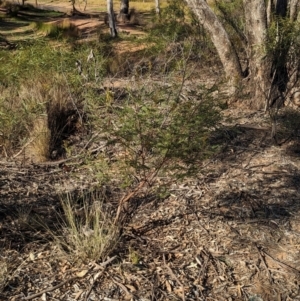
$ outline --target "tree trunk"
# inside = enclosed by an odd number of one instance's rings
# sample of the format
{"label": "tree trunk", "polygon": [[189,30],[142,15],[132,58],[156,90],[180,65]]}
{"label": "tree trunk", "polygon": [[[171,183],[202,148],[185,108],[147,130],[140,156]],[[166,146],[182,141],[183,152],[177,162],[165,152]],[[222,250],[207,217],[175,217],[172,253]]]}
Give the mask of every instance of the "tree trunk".
{"label": "tree trunk", "polygon": [[155,6],[156,14],[158,14],[159,16],[160,12],[160,0],[155,0]]}
{"label": "tree trunk", "polygon": [[121,0],[120,13],[121,14],[127,15],[128,17],[129,11],[129,0]]}
{"label": "tree trunk", "polygon": [[289,6],[289,13],[290,19],[291,21],[295,21],[297,20],[300,6],[300,0],[291,0]]}
{"label": "tree trunk", "polygon": [[242,78],[242,71],[240,62],[236,52],[231,42],[227,33],[215,14],[208,5],[205,0],[186,0],[187,4],[193,11],[199,20],[203,25],[206,31],[209,33],[213,43],[217,51],[222,64],[226,75],[229,80],[230,84],[234,85],[236,82]]}
{"label": "tree trunk", "polygon": [[248,50],[248,54],[251,82],[255,94],[253,100],[252,107],[261,108],[265,106],[267,97],[270,92],[269,76],[270,74],[270,63],[267,58],[265,51],[267,28],[267,13],[265,1],[261,0],[243,0],[246,23],[246,34],[248,41],[249,48]]}
{"label": "tree trunk", "polygon": [[113,0],[107,0],[107,4],[108,20],[110,31],[110,33],[113,38],[117,37],[117,33],[115,17],[113,7]]}
{"label": "tree trunk", "polygon": [[120,9],[120,11],[117,18],[118,18],[118,21],[124,23],[130,19],[129,8],[129,0],[121,0]]}
{"label": "tree trunk", "polygon": [[[297,37],[293,37],[292,33],[296,33],[297,29],[293,28],[293,24],[289,24],[284,20],[288,17],[293,21],[299,18],[300,0],[243,0],[244,13],[245,17],[245,35],[247,40],[246,49],[249,72],[249,87],[253,93],[250,106],[257,109],[265,107],[267,109],[273,107],[277,108],[282,105],[289,92],[291,86],[294,86],[300,77],[300,69]],[[217,51],[224,68],[225,73],[232,83],[237,79],[242,78],[242,73],[239,59],[224,27],[215,14],[210,8],[205,0],[186,0],[187,3],[210,36],[211,39]],[[269,35],[268,26],[272,26],[271,36]]]}

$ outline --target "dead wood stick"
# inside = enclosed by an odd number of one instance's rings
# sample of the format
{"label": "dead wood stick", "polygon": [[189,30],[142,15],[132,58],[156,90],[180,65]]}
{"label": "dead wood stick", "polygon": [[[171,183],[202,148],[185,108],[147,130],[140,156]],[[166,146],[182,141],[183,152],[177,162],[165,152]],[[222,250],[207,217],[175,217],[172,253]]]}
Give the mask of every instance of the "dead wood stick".
{"label": "dead wood stick", "polygon": [[278,263],[278,264],[287,268],[299,274],[300,274],[300,271],[297,269],[285,263],[280,261],[267,253],[266,252],[262,250],[262,252],[274,261]]}
{"label": "dead wood stick", "polygon": [[155,177],[163,165],[165,161],[164,160],[159,164],[161,165],[157,167],[154,172],[153,172],[144,179],[130,192],[125,195],[119,202],[118,208],[117,209],[116,216],[114,220],[114,225],[116,225],[119,221],[121,212],[124,207],[124,205],[128,203],[132,197],[133,197],[143,188],[145,184],[151,183],[151,182]]}
{"label": "dead wood stick", "polygon": [[25,144],[21,149],[21,150],[11,157],[14,159],[20,155],[27,146],[35,140],[36,139],[31,139],[26,143]]}
{"label": "dead wood stick", "polygon": [[104,262],[103,261],[100,265],[101,267],[105,267],[110,263],[117,258],[117,255],[114,256],[108,259]]}
{"label": "dead wood stick", "polygon": [[170,274],[176,281],[181,287],[182,295],[182,300],[185,301],[185,296],[184,287],[180,280],[178,278],[174,273],[171,268],[167,265],[165,260],[165,256],[163,253],[163,258],[164,264],[168,270]]}
{"label": "dead wood stick", "polygon": [[141,182],[140,182],[138,186],[132,191],[123,197],[119,202],[119,204],[117,210],[116,216],[114,221],[114,225],[116,225],[119,220],[121,212],[123,208],[124,204],[125,204],[134,196],[135,196],[138,191],[145,185],[147,181],[145,180]]}
{"label": "dead wood stick", "polygon": [[70,278],[69,278],[57,285],[46,289],[42,291],[41,291],[38,293],[25,297],[24,300],[30,300],[40,296],[44,294],[45,293],[55,290],[60,287],[66,284],[66,283],[71,281],[79,277],[75,276]]}
{"label": "dead wood stick", "polygon": [[104,273],[106,266],[110,263],[115,259],[118,257],[116,256],[114,256],[108,259],[104,262],[101,263],[99,268],[97,268],[98,271],[100,267],[101,268],[103,268],[103,270],[99,272],[93,277],[93,281],[91,285],[90,286],[89,290],[87,292],[84,300],[87,301],[90,294],[93,288],[95,283],[100,276]]}
{"label": "dead wood stick", "polygon": [[103,267],[105,268],[101,271],[95,274],[93,278],[92,284],[90,286],[89,290],[87,292],[84,300],[87,301],[90,294],[93,288],[95,283],[100,276],[104,273],[106,267]]}
{"label": "dead wood stick", "polygon": [[[80,277],[76,276],[75,276],[70,278],[69,278],[57,285],[46,289],[38,293],[25,297],[24,300],[30,300],[40,296],[44,294],[45,293],[55,290],[60,287],[67,283],[68,282],[72,281]],[[100,264],[103,267],[105,267],[116,258],[116,256],[112,256],[114,257],[110,258],[104,262]],[[100,276],[99,274],[98,278]]]}
{"label": "dead wood stick", "polygon": [[87,292],[84,300],[87,301],[90,294],[93,288],[95,283],[100,276],[104,273],[105,269],[109,263],[110,263],[115,259],[118,257],[116,255],[108,259],[104,262],[102,262],[98,268],[95,270],[100,270],[98,269],[103,268],[103,270],[99,272],[94,275],[92,284],[90,286],[89,290]]}
{"label": "dead wood stick", "polygon": [[120,283],[114,279],[111,280],[116,284],[125,292],[127,296],[132,296],[132,292],[131,294],[129,291],[126,287],[126,286],[121,283]]}
{"label": "dead wood stick", "polygon": [[274,282],[274,281],[271,274],[266,262],[265,258],[264,257],[261,253],[264,252],[255,244],[254,244],[256,248],[258,251],[259,256],[261,259],[266,269],[270,279],[270,283],[273,284]]}
{"label": "dead wood stick", "polygon": [[[83,150],[79,152],[79,154],[73,156],[65,159],[63,159],[56,161],[50,161],[37,163],[33,163],[33,165],[38,166],[54,166],[59,165],[63,163],[71,161],[82,157],[83,155],[82,153],[84,149]],[[90,151],[89,153],[92,153],[97,151],[103,148],[104,148],[104,146],[100,146]]]}

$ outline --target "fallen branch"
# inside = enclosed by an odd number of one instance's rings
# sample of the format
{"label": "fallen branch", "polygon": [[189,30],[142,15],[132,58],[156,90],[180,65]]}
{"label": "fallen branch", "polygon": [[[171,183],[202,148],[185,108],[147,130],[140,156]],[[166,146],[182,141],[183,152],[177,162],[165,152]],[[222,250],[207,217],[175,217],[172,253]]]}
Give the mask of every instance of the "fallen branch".
{"label": "fallen branch", "polygon": [[168,270],[170,274],[170,276],[172,276],[177,283],[181,286],[182,296],[182,300],[185,301],[185,298],[184,287],[180,280],[178,278],[173,272],[171,268],[167,265],[165,260],[165,256],[163,253],[163,258],[164,264]]}
{"label": "fallen branch", "polygon": [[100,276],[104,273],[105,269],[105,266],[104,269],[101,271],[95,274],[93,278],[92,285],[91,283],[90,287],[85,296],[85,299],[83,300],[87,301],[90,294],[93,288],[95,283]]}
{"label": "fallen branch", "polygon": [[280,265],[284,267],[297,273],[299,274],[297,275],[300,275],[300,271],[297,269],[285,263],[280,261],[267,253],[263,250],[260,251],[262,252],[274,261],[278,263]]}
{"label": "fallen branch", "polygon": [[30,300],[38,297],[44,294],[45,293],[51,292],[51,291],[55,290],[60,287],[71,281],[75,280],[75,279],[79,277],[75,276],[70,278],[69,278],[57,285],[46,289],[38,293],[34,294],[31,295],[24,298],[24,300]]}
{"label": "fallen branch", "polygon": [[[24,298],[24,300],[30,300],[38,297],[44,294],[45,293],[47,293],[57,289],[62,286],[69,282],[81,277],[77,276],[74,276],[74,277],[69,278],[57,285],[46,289],[42,291],[35,294],[33,294]],[[117,257],[118,256],[113,256],[113,257],[100,264],[101,267],[105,267]],[[102,273],[103,272],[100,272],[96,274],[97,278],[95,279],[94,279],[93,283],[85,300],[87,300],[88,295],[89,295],[93,285],[97,279]]]}
{"label": "fallen branch", "polygon": [[273,284],[274,282],[274,281],[271,274],[266,262],[265,258],[262,254],[262,252],[265,253],[261,250],[260,246],[259,248],[256,244],[254,244],[258,251],[259,256],[261,259],[266,269],[270,279],[270,283]]}

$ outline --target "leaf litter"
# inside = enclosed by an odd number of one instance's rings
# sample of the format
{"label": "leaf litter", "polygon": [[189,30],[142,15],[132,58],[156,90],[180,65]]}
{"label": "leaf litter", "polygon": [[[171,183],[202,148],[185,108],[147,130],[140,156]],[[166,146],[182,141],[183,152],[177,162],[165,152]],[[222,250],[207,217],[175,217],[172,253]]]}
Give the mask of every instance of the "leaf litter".
{"label": "leaf litter", "polygon": [[[159,199],[147,196],[132,200],[129,205],[135,208],[124,222],[122,235],[116,248],[104,262],[91,262],[76,266],[65,258],[47,236],[45,229],[37,222],[37,216],[50,224],[55,224],[53,217],[59,206],[58,191],[90,189],[92,178],[72,176],[82,172],[78,158],[70,165],[74,173],[67,172],[58,165],[21,165],[15,162],[1,162],[0,182],[1,186],[0,228],[1,234],[1,262],[5,262],[7,271],[5,284],[0,295],[0,300],[108,300],[252,300],[300,300],[300,256],[300,221],[298,217],[300,188],[299,157],[289,155],[288,150],[292,141],[280,147],[272,143],[262,114],[232,109],[227,112],[236,119],[226,125],[227,144],[220,153],[199,167],[199,177],[188,178],[181,182],[174,181],[167,197]],[[119,191],[115,191],[111,198],[113,206],[117,206]],[[246,124],[250,117],[257,122],[255,126]],[[134,202],[140,202],[136,209]]]}

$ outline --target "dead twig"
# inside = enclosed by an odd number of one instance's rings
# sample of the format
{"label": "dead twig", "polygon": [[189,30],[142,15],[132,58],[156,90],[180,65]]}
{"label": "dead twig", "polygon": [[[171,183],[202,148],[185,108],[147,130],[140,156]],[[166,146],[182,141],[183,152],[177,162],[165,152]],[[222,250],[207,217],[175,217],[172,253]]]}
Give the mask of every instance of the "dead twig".
{"label": "dead twig", "polygon": [[90,294],[93,288],[95,283],[100,276],[104,273],[105,269],[109,263],[110,263],[118,257],[116,256],[114,256],[108,259],[104,262],[103,262],[98,266],[96,270],[100,270],[98,269],[103,268],[103,270],[95,274],[93,278],[93,281],[88,291],[87,292],[84,300],[87,301]]}
{"label": "dead twig", "polygon": [[294,271],[295,272],[299,275],[300,275],[300,271],[297,269],[285,263],[280,261],[267,253],[263,250],[260,251],[262,252],[274,261],[278,263],[278,264],[287,268],[290,270]]}
{"label": "dead twig", "polygon": [[118,282],[114,279],[111,280],[116,284],[125,292],[127,296],[132,296],[132,292],[131,294],[126,287],[126,286],[121,283]]}
{"label": "dead twig", "polygon": [[[25,297],[24,300],[31,300],[40,296],[44,294],[55,290],[69,282],[81,277],[77,276],[74,276],[74,277],[69,278],[57,285],[46,289],[35,294]],[[101,267],[105,267],[117,257],[118,256],[113,256],[113,257],[100,264]],[[89,292],[90,293],[91,290],[93,285],[97,279],[102,273],[104,270],[103,271],[96,274],[97,278],[95,278]],[[88,294],[85,300],[87,300]]]}
{"label": "dead twig", "polygon": [[69,278],[57,285],[46,289],[35,294],[25,297],[24,300],[30,300],[38,297],[44,294],[45,293],[47,293],[55,290],[69,282],[70,282],[76,279],[77,278],[79,277],[75,276],[70,278]]}
{"label": "dead twig", "polygon": [[182,296],[182,300],[185,301],[185,296],[184,287],[180,280],[178,278],[173,272],[171,268],[166,264],[165,256],[163,253],[163,258],[164,264],[169,272],[171,277],[173,277],[176,282],[181,286]]}
{"label": "dead twig", "polygon": [[263,263],[263,264],[265,267],[269,276],[270,283],[273,284],[274,282],[274,281],[271,274],[266,262],[264,255],[264,253],[259,246],[256,245],[258,244],[254,244],[258,252],[259,256],[261,259]]}
{"label": "dead twig", "polygon": [[97,273],[93,276],[93,280],[91,285],[90,286],[90,287],[85,296],[85,299],[83,300],[87,301],[90,294],[93,288],[95,283],[100,276],[104,273],[106,267],[103,267],[105,268],[101,271]]}
{"label": "dead twig", "polygon": [[28,145],[34,141],[34,139],[31,139],[26,143],[25,144],[21,149],[21,150],[12,156],[13,160],[14,159],[20,155]]}

